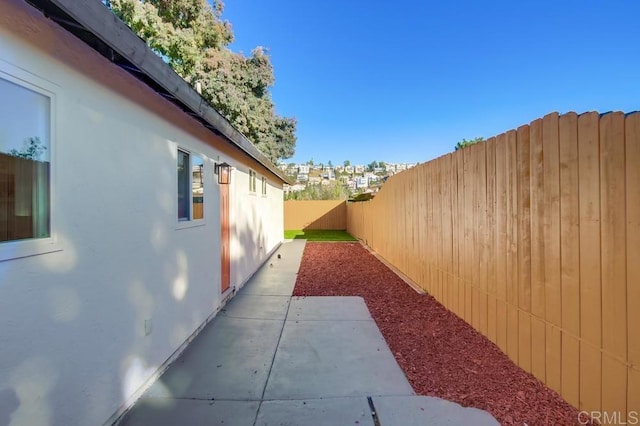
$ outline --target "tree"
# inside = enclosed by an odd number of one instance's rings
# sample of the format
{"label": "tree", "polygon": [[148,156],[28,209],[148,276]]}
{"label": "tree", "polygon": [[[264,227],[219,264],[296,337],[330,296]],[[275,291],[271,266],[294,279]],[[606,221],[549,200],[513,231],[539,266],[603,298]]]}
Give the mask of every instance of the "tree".
{"label": "tree", "polygon": [[327,164],[327,165],[329,168],[333,168],[333,165],[331,160],[329,160]]}
{"label": "tree", "polygon": [[248,57],[231,51],[226,47],[234,40],[231,25],[221,18],[223,6],[220,0],[122,0],[109,0],[106,5],[131,28],[182,77],[193,86],[199,83],[202,95],[208,102],[261,150],[272,162],[293,156],[296,142],[296,118],[278,116],[276,112],[269,89],[275,84],[273,70],[267,51],[262,47],[256,47]]}
{"label": "tree", "polygon": [[376,161],[374,161],[370,163],[369,164],[367,167],[367,171],[371,172],[375,171],[373,170],[378,167],[378,162]]}
{"label": "tree", "polygon": [[350,161],[349,160],[345,160],[343,164],[345,168],[346,167],[347,167],[351,165]]}
{"label": "tree", "polygon": [[469,140],[464,139],[460,141],[456,144],[455,149],[456,151],[467,146],[480,142],[481,142],[485,141],[483,137],[476,137],[475,139]]}
{"label": "tree", "polygon": [[25,140],[26,147],[21,150],[12,149],[9,151],[9,155],[25,159],[34,160],[39,160],[41,156],[47,148],[41,141],[39,137],[32,137]]}
{"label": "tree", "polygon": [[347,199],[349,196],[349,190],[345,186],[338,182],[333,182],[328,185],[307,185],[303,190],[290,192],[285,195],[285,200],[338,200]]}

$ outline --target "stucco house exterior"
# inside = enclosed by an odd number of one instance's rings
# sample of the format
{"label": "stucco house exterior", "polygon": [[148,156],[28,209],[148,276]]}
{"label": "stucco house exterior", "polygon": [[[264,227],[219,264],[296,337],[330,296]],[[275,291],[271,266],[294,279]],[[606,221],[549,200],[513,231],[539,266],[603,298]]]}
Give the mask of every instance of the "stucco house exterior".
{"label": "stucco house exterior", "polygon": [[4,0],[0,2],[0,328],[0,424],[59,425],[105,424],[115,419],[178,354],[283,241],[283,185],[288,179],[177,75],[98,0]]}

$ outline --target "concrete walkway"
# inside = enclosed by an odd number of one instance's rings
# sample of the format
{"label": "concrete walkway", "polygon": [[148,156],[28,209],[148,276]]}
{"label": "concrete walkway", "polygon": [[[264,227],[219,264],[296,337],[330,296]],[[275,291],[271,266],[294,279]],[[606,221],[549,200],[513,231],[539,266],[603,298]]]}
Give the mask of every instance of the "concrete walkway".
{"label": "concrete walkway", "polygon": [[286,241],[224,309],[201,333],[167,371],[144,395],[122,421],[120,425],[224,425],[228,426],[277,425],[365,425],[378,426],[403,425],[498,425],[488,413],[435,398],[416,396],[381,335],[361,297],[291,297],[305,244],[304,240]]}

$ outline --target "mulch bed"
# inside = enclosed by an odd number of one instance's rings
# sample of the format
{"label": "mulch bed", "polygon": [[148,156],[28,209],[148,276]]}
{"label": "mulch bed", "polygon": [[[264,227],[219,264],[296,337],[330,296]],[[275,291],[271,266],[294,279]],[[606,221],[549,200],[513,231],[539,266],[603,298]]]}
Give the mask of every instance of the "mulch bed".
{"label": "mulch bed", "polygon": [[364,298],[373,317],[397,360],[417,394],[438,397],[488,411],[503,425],[578,425],[578,411],[534,377],[517,366],[491,342],[429,295],[420,295],[358,243],[307,243],[294,291],[294,296],[360,296]]}

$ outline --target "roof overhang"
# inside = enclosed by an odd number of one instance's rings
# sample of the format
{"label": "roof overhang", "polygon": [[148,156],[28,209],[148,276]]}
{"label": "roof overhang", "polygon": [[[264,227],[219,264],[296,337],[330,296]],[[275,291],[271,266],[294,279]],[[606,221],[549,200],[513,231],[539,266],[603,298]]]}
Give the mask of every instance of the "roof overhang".
{"label": "roof overhang", "polygon": [[68,31],[73,34],[116,65],[124,69],[202,124],[215,134],[222,137],[235,147],[263,166],[284,183],[292,183],[279,168],[275,165],[226,119],[212,107],[181,77],[167,64],[139,37],[123,22],[116,16],[99,0],[25,0]]}

